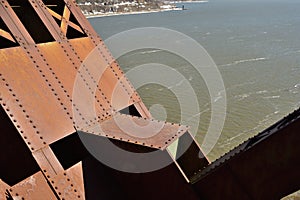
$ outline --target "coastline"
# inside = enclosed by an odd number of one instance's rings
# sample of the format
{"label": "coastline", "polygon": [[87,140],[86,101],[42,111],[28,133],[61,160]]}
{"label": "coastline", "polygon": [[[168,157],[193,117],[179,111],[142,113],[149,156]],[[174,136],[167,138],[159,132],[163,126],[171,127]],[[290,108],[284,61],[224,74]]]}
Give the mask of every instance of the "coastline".
{"label": "coastline", "polygon": [[159,12],[176,11],[180,11],[183,9],[181,8],[174,8],[172,9],[165,9],[153,10],[145,11],[147,10],[143,11],[129,12],[119,12],[113,13],[113,12],[97,14],[85,15],[86,18],[91,18],[106,17],[113,16],[130,15],[136,15],[140,14],[155,13]]}
{"label": "coastline", "polygon": [[201,0],[195,1],[190,0],[186,1],[170,1],[170,3],[207,3],[210,1],[205,0]]}
{"label": "coastline", "polygon": [[[105,17],[114,16],[131,15],[145,14],[150,13],[164,12],[171,11],[182,11],[183,9],[181,7],[177,8],[178,7],[174,8],[159,9],[147,10],[140,11],[126,12],[112,12],[92,14],[85,14],[83,15],[87,18],[92,18]],[[194,1],[190,1],[190,0],[188,1],[172,1],[169,3],[174,3],[174,4],[178,3],[182,4],[183,3],[208,3],[208,1],[204,0]]]}

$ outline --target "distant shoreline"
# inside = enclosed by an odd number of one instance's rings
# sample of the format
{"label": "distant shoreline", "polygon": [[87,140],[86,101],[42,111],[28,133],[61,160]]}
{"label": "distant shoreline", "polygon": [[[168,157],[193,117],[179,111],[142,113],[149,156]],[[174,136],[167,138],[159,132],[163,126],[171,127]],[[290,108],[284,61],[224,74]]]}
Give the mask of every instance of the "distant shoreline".
{"label": "distant shoreline", "polygon": [[[112,12],[97,14],[88,14],[84,16],[87,18],[92,18],[105,17],[114,16],[131,15],[143,14],[152,13],[162,12],[173,11],[180,11],[183,9],[181,8],[173,8],[171,9],[163,9],[151,10],[147,11],[147,10],[142,11],[128,12]],[[172,1],[169,3],[206,3],[209,1],[204,1],[199,0],[201,1]]]}
{"label": "distant shoreline", "polygon": [[172,9],[164,9],[156,10],[144,11],[128,12],[121,12],[111,13],[95,14],[89,15],[85,15],[86,18],[90,18],[107,17],[112,16],[129,15],[143,14],[152,13],[162,12],[171,11],[180,11],[183,9],[181,8],[176,8]]}
{"label": "distant shoreline", "polygon": [[188,1],[170,1],[170,3],[207,3],[210,1],[204,0],[194,1],[190,0]]}

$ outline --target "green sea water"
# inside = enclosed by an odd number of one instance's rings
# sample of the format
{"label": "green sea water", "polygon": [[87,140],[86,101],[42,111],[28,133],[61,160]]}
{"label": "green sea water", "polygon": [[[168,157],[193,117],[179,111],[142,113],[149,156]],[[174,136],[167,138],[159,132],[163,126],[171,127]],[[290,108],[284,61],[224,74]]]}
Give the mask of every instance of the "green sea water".
{"label": "green sea water", "polygon": [[[178,31],[194,39],[205,48],[215,62],[222,76],[225,85],[227,97],[227,108],[225,124],[220,137],[214,148],[208,156],[210,160],[214,160],[249,138],[257,134],[300,106],[300,1],[294,0],[281,1],[277,0],[245,0],[241,1],[233,0],[211,0],[207,3],[185,3],[184,5],[187,10],[162,12],[136,15],[114,16],[88,19],[104,40],[117,33],[135,28],[150,27],[162,27]],[[166,51],[154,49],[142,49],[125,54],[118,59],[122,69],[126,72],[137,66],[148,63],[160,63],[172,67],[178,71],[190,82],[196,93],[199,105],[199,111],[200,120],[196,138],[201,145],[209,126],[211,114],[211,100],[204,79],[192,68],[188,62],[181,57]],[[147,84],[137,89],[145,104],[157,118],[165,119],[172,122],[181,122],[181,110],[177,97],[169,89],[158,84]],[[191,112],[189,118],[192,125],[196,117]],[[178,4],[179,8],[183,4]]]}

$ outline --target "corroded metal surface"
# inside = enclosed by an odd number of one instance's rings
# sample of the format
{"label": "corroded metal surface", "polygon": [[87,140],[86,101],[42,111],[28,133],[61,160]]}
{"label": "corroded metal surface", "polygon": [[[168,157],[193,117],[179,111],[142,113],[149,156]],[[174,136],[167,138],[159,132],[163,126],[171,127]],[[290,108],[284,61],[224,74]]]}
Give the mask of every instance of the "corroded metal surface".
{"label": "corroded metal surface", "polygon": [[0,179],[0,199],[6,199],[7,195],[6,195],[9,188],[9,186],[4,182]]}
{"label": "corroded metal surface", "polygon": [[174,141],[180,137],[180,136],[188,131],[188,127],[186,126],[160,121],[121,114],[117,114],[112,117],[108,119],[98,123],[96,123],[92,126],[86,127],[80,131],[98,135],[110,138],[128,142],[140,145],[146,146],[163,150],[167,147]]}
{"label": "corroded metal surface", "polygon": [[[18,48],[11,48],[13,49],[0,50],[0,60],[7,60],[1,66],[2,82],[4,86],[1,91],[6,110],[8,114],[13,115],[14,119],[13,122],[18,129],[23,132],[23,137],[27,138],[27,143],[31,150],[34,151],[41,148],[45,145],[53,142],[71,133],[75,132],[71,121],[64,110],[59,104],[58,99],[59,97],[57,93],[51,91],[53,83],[46,82],[48,77],[46,73],[41,73],[36,69],[38,65],[35,66],[32,62],[22,50]],[[17,63],[15,57],[18,57]],[[62,97],[61,100],[63,102]]]}
{"label": "corroded metal surface", "polygon": [[81,163],[78,163],[69,169],[64,171],[64,172],[52,177],[52,176],[47,175],[47,179],[48,179],[58,195],[61,199],[68,199],[72,200],[76,199],[80,200],[85,199],[84,188],[83,178],[82,169]]}
{"label": "corroded metal surface", "polygon": [[29,177],[18,184],[14,186],[9,189],[9,192],[11,196],[14,200],[21,200],[19,199],[26,200],[37,200],[42,198],[44,199],[51,200],[55,200],[57,199],[55,195],[47,183],[42,173],[40,172],[39,172]]}

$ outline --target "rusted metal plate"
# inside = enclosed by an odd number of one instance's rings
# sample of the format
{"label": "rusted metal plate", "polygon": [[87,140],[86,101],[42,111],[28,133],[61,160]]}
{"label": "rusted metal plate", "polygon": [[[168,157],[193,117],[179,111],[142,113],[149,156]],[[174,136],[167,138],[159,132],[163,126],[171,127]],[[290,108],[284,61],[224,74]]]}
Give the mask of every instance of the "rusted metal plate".
{"label": "rusted metal plate", "polygon": [[47,147],[33,153],[33,155],[40,166],[45,176],[49,182],[55,190],[56,194],[62,199],[68,200],[79,199],[85,199],[84,190],[84,183],[81,162],[77,164],[66,170],[64,170],[56,157],[50,147]]}
{"label": "rusted metal plate", "polygon": [[46,179],[45,178],[41,172],[39,172],[29,177],[23,181],[12,187],[9,189],[11,195],[14,200],[21,200],[19,199],[26,200],[41,200],[39,199],[55,200],[57,199],[55,195],[47,183]]}
{"label": "rusted metal plate", "polygon": [[[1,91],[6,110],[9,116],[13,115],[15,120],[12,120],[21,133],[28,134],[28,139],[32,139],[32,141],[28,140],[27,144],[30,146],[31,151],[38,149],[45,145],[53,142],[75,131],[73,127],[72,122],[66,115],[64,109],[59,105],[58,98],[50,89],[53,83],[45,81],[45,79],[36,68],[36,67],[23,51],[19,48],[14,48],[10,49],[0,50],[0,60],[4,61],[0,67],[2,80]],[[15,59],[17,56],[18,60]]]}
{"label": "rusted metal plate", "polygon": [[[102,40],[96,35],[93,33],[89,35],[89,39],[84,39],[84,45],[93,45],[95,49],[93,49],[93,54],[96,53],[98,54],[96,59],[99,65],[105,68],[105,73],[100,77],[104,79],[104,84],[108,81],[111,81],[106,85],[101,85],[102,83],[99,84],[101,89],[100,94],[96,94],[100,97],[103,91],[105,97],[112,102],[112,108],[118,111],[131,105],[134,103],[141,101],[140,97],[122,71],[117,62],[113,57],[107,48]],[[73,46],[81,55],[85,54],[81,57],[85,58],[83,64],[86,64],[86,68],[90,69],[89,63],[93,59],[85,52],[81,51],[85,48],[81,48],[82,42],[74,42],[74,40],[70,40]],[[78,8],[72,7],[75,6],[71,3],[70,5],[74,15],[78,12]],[[78,21],[81,22],[81,26],[88,24],[86,20],[79,20],[80,18],[78,14]],[[114,100],[111,99],[113,92],[115,92],[115,96]],[[94,29],[88,29],[93,30]]]}
{"label": "rusted metal plate", "polygon": [[84,190],[84,183],[83,178],[82,167],[81,162],[66,170],[65,172],[53,177],[48,177],[48,179],[51,184],[60,198],[61,199],[69,200],[73,200],[76,199],[81,200],[85,199]]}
{"label": "rusted metal plate", "polygon": [[[73,132],[74,132],[71,116],[71,109],[67,110],[71,106],[65,106],[66,100],[62,96],[64,93],[57,83],[58,81],[51,71],[51,68],[43,56],[36,47],[32,39],[20,21],[6,2],[1,2],[4,6],[1,15],[3,19],[21,45],[23,51],[20,49],[12,53],[10,49],[1,50],[1,55],[4,60],[1,72],[7,86],[10,94],[3,98],[3,102],[10,100],[11,96],[15,97],[15,101],[20,101],[14,105],[9,105],[11,102],[6,105],[12,108],[21,108],[9,113],[15,116],[21,115],[27,119],[15,119],[18,123],[18,124],[14,121],[21,134],[28,134],[28,136],[23,136],[29,139],[27,143],[30,147],[31,151],[41,148],[42,146],[53,142]],[[26,130],[20,130],[22,126],[34,129],[30,131],[26,128]],[[11,109],[6,107],[6,111],[9,110]],[[62,123],[56,123],[60,121]],[[18,58],[16,63],[16,58]]]}
{"label": "rusted metal plate", "polygon": [[149,119],[148,119],[121,114],[118,113],[109,119],[85,128],[80,131],[98,135],[119,140],[163,150],[171,144],[175,140],[187,131],[188,127],[186,126],[170,123]]}
{"label": "rusted metal plate", "polygon": [[[86,67],[82,66],[81,68],[77,65],[80,65],[79,59],[75,58],[72,51],[65,45],[54,42],[55,43],[39,44],[38,47],[41,53],[46,60],[55,76],[60,88],[63,88],[64,93],[65,93],[61,100],[65,99],[64,103],[70,111],[69,113],[72,113],[71,108],[76,109],[76,114],[80,114],[81,118],[80,119],[83,123],[97,120],[97,116],[101,116],[108,112],[112,111],[110,104],[110,100],[105,96],[100,88],[97,84],[97,74],[100,74],[102,69],[106,67],[101,66],[101,59],[96,57],[89,62],[90,67]],[[73,91],[79,92],[80,98],[80,103],[74,95]],[[81,39],[78,39],[77,42],[81,44]],[[94,89],[91,88],[95,88],[96,92],[95,94],[93,93]],[[97,113],[94,113],[94,105]],[[89,48],[85,50],[89,53]],[[79,125],[77,120],[75,125]],[[93,99],[89,101],[88,97]],[[93,118],[95,114],[96,119]],[[92,118],[88,117],[92,115]],[[78,81],[75,83],[76,79]],[[73,102],[73,105],[70,103]]]}
{"label": "rusted metal plate", "polygon": [[85,37],[83,38],[70,39],[69,42],[73,48],[76,53],[77,51],[77,54],[83,62],[85,59],[91,52],[94,48],[94,46],[90,38],[86,37]]}
{"label": "rusted metal plate", "polygon": [[77,72],[75,68],[75,62],[73,65],[73,60],[68,59],[73,55],[69,55],[66,51],[68,50],[63,46],[56,42],[51,43],[39,44],[38,48],[41,54],[47,62],[48,65],[42,66],[43,71],[47,72],[49,76],[55,76],[54,81],[59,87],[55,89],[61,91],[61,99],[71,113],[71,105],[72,93],[74,82]]}
{"label": "rusted metal plate", "polygon": [[[70,42],[74,48],[84,59],[80,71],[84,77],[88,81],[96,81],[100,80],[96,93],[97,100],[105,100],[99,103],[104,107],[105,110],[109,110],[109,108],[116,110],[120,110],[127,107],[135,102],[139,102],[140,99],[135,90],[130,84],[124,74],[118,66],[116,61],[110,62],[106,58],[102,56],[102,50],[98,48],[93,49],[89,38],[70,40]],[[85,49],[90,47],[89,52],[84,52],[83,49]]]}
{"label": "rusted metal plate", "polygon": [[[82,116],[84,116],[84,120],[79,120],[83,123],[76,123],[77,128],[86,126],[86,122],[94,121],[93,118],[93,113],[85,113],[88,111],[93,111],[93,107],[89,106],[93,102],[87,103],[87,96],[96,93],[91,98],[96,98],[95,105],[98,119],[103,120],[109,115],[112,115],[116,111],[120,110],[127,107],[141,100],[138,98],[131,98],[132,96],[136,97],[136,92],[133,87],[129,86],[128,81],[120,69],[116,70],[116,62],[108,63],[101,55],[101,51],[98,49],[93,49],[93,46],[88,38],[84,38],[80,39],[69,40],[76,52],[80,52],[79,55],[86,58],[81,65],[77,75],[80,80],[77,83],[74,89],[80,91],[79,95],[75,94],[77,98],[74,103],[76,104]],[[90,51],[89,54],[84,49]]]}
{"label": "rusted metal plate", "polygon": [[1,200],[4,199],[2,200],[6,199],[6,195],[7,197],[6,193],[10,187],[9,185],[8,185],[0,179],[0,198]]}
{"label": "rusted metal plate", "polygon": [[72,167],[70,169],[66,170],[68,176],[72,178],[74,184],[75,182],[76,186],[77,190],[78,189],[77,195],[77,199],[80,193],[82,197],[83,200],[85,198],[84,191],[84,181],[83,174],[82,163],[80,162],[78,163]]}
{"label": "rusted metal plate", "polygon": [[[99,53],[107,63],[109,66],[108,71],[110,71],[109,73],[111,74],[110,81],[114,81],[114,79],[117,79],[118,81],[118,85],[122,87],[126,92],[128,97],[126,98],[129,99],[134,103],[135,103],[141,100],[141,99],[138,94],[135,90],[131,83],[129,81],[124,73],[121,69],[119,65],[115,59],[111,54],[104,43],[104,42],[101,41],[97,48],[99,52]],[[120,109],[125,108],[121,106],[120,106],[119,105]],[[119,108],[116,109],[119,110]]]}
{"label": "rusted metal plate", "polygon": [[99,86],[106,97],[110,102],[110,103],[115,110],[120,110],[127,107],[132,104],[134,103],[134,102],[131,97],[134,93],[135,92],[125,85],[124,84],[124,77],[120,77],[115,75],[111,69],[112,68],[106,68],[102,75],[101,74],[101,78],[99,81]]}

